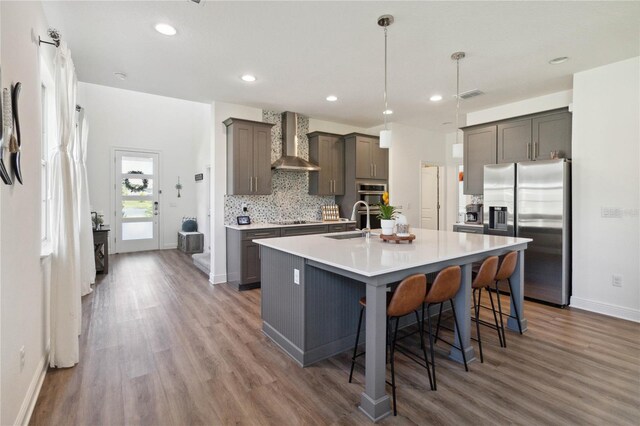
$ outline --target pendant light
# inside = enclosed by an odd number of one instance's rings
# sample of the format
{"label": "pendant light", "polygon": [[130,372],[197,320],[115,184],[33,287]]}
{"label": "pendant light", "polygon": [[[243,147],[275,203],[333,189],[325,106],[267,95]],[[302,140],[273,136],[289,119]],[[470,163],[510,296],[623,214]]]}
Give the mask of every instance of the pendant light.
{"label": "pendant light", "polygon": [[378,25],[384,28],[384,100],[384,110],[383,114],[384,118],[384,129],[380,131],[380,148],[390,148],[392,144],[391,135],[391,131],[387,127],[387,115],[389,115],[387,88],[387,27],[391,25],[394,21],[393,15],[381,15],[377,21]]}
{"label": "pendant light", "polygon": [[465,52],[456,52],[451,55],[451,59],[456,61],[456,69],[457,73],[456,82],[456,119],[455,123],[456,127],[456,142],[452,146],[452,154],[453,158],[463,158],[463,144],[460,139],[459,118],[460,94],[460,60],[466,57]]}

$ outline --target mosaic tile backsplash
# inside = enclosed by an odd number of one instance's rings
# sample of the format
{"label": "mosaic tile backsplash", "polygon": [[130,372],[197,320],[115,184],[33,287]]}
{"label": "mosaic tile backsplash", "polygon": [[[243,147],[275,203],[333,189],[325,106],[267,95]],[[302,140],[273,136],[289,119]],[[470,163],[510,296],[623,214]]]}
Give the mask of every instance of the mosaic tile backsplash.
{"label": "mosaic tile backsplash", "polygon": [[[321,205],[335,204],[335,198],[331,196],[317,196],[308,194],[309,180],[308,176],[309,172],[272,171],[272,195],[225,195],[225,224],[235,224],[237,216],[243,214],[242,210],[243,206],[248,206],[248,214],[254,223],[263,223],[286,220],[321,220]],[[263,110],[263,121],[275,124],[272,128],[272,140],[271,163],[281,157],[282,145],[281,112]],[[308,159],[309,147],[307,135],[309,126],[309,118],[298,114],[298,154],[301,158]]]}

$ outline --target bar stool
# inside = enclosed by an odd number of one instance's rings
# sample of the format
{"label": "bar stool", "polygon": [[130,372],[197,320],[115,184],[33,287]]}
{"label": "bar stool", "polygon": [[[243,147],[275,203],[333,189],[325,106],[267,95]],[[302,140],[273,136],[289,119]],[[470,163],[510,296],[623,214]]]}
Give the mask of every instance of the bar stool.
{"label": "bar stool", "polygon": [[[394,358],[396,341],[399,323],[400,318],[415,312],[417,322],[420,324],[418,310],[424,301],[426,292],[426,277],[421,274],[416,274],[408,277],[401,281],[393,294],[387,297],[387,330],[391,329],[393,319],[395,319],[395,326],[393,329],[390,344],[391,348],[390,355],[391,383],[387,382],[392,388],[394,416],[397,415],[396,395],[395,372]],[[357,352],[363,316],[366,305],[366,298],[364,297],[359,300],[361,307],[349,378],[351,384],[356,358],[365,354],[365,352],[358,354]],[[424,356],[426,361],[426,352],[423,347]],[[431,376],[429,373],[429,380],[431,384]]]}
{"label": "bar stool", "polygon": [[506,346],[506,335],[502,317],[504,315],[516,319],[518,326],[519,332],[522,336],[522,328],[519,314],[515,302],[513,305],[515,313],[515,317],[514,315],[503,313],[501,307],[499,283],[506,279],[508,282],[510,298],[513,293],[512,286],[510,279],[514,272],[516,267],[518,254],[515,250],[505,255],[501,263],[495,278],[495,286],[498,302],[498,306],[500,317],[500,325],[502,332],[502,337],[505,348]]}
{"label": "bar stool", "polygon": [[[461,282],[461,268],[458,266],[451,266],[440,271],[429,288],[424,300],[422,308],[422,317],[424,322],[425,314],[425,306],[427,309],[427,319],[431,359],[432,390],[437,390],[435,366],[435,352],[434,345],[438,338],[438,333],[440,325],[443,303],[449,301],[451,306],[456,330],[458,335],[458,340],[462,342],[461,336],[454,304],[452,300],[460,288]],[[429,306],[438,304],[441,306],[438,317],[438,321],[436,329],[435,338],[432,332],[431,321],[429,313]],[[466,356],[462,348],[457,348],[461,350],[466,371],[469,371],[467,365]],[[439,339],[451,346],[455,346],[441,338]],[[423,322],[421,333],[425,332]]]}
{"label": "bar stool", "polygon": [[[489,296],[495,323],[495,328],[498,334],[500,346],[503,347],[502,335],[496,312],[495,307],[491,293],[488,288],[494,281],[496,276],[499,260],[497,256],[490,256],[484,260],[477,274],[472,282],[474,310],[475,318],[471,318],[476,322],[477,335],[481,364],[483,361],[483,355],[480,331],[480,324],[493,328],[491,324],[479,319],[480,304],[482,293],[482,289],[487,289]],[[478,294],[477,300],[476,293]]]}

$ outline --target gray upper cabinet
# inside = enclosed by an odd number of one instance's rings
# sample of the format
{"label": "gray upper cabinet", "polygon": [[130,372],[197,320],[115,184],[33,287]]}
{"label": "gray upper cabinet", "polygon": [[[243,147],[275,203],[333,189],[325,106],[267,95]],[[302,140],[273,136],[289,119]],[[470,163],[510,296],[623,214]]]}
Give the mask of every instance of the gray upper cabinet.
{"label": "gray upper cabinet", "polygon": [[471,195],[479,195],[483,193],[483,185],[484,165],[500,163],[514,163],[518,162],[551,159],[551,151],[557,151],[560,158],[571,158],[571,134],[572,114],[565,109],[560,109],[487,124],[464,128],[464,194]]}
{"label": "gray upper cabinet", "polygon": [[532,126],[531,119],[524,119],[497,125],[497,163],[512,163],[516,162],[527,161],[531,159],[532,145]]}
{"label": "gray upper cabinet", "polygon": [[271,128],[273,124],[233,118],[229,118],[223,122],[227,127],[227,195],[264,195],[271,194]]}
{"label": "gray upper cabinet", "polygon": [[464,134],[464,194],[471,195],[483,194],[483,184],[484,166],[490,164],[496,164],[497,125],[488,126],[465,129]]}
{"label": "gray upper cabinet", "polygon": [[532,159],[538,160],[551,159],[551,151],[558,151],[559,158],[571,158],[571,137],[572,115],[568,112],[560,112],[532,119],[533,135],[533,140]]}
{"label": "gray upper cabinet", "polygon": [[379,138],[374,136],[353,133],[345,136],[345,142],[348,149],[355,148],[355,179],[373,179],[388,180],[388,150],[380,147]]}
{"label": "gray upper cabinet", "polygon": [[308,134],[309,140],[309,159],[321,167],[321,171],[314,171],[309,173],[309,194],[316,195],[344,195],[344,141],[340,135],[320,132],[313,132]]}

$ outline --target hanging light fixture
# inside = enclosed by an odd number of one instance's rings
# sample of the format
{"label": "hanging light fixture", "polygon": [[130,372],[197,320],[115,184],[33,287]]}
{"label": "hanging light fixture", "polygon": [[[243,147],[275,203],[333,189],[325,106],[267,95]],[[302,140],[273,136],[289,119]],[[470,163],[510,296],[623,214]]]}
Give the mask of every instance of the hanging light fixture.
{"label": "hanging light fixture", "polygon": [[378,25],[384,28],[384,100],[384,110],[383,114],[384,120],[384,129],[380,131],[380,148],[390,148],[392,144],[391,135],[391,131],[387,127],[387,115],[390,115],[388,106],[387,85],[387,27],[391,25],[394,21],[393,15],[381,15],[377,21]]}
{"label": "hanging light fixture", "polygon": [[452,147],[452,154],[453,158],[463,158],[463,144],[460,138],[461,132],[459,128],[459,117],[460,95],[460,70],[459,65],[461,59],[465,58],[466,54],[460,51],[461,52],[456,52],[451,55],[451,59],[456,61],[456,69],[457,73],[456,80],[456,118],[455,122],[456,128],[456,140]]}

